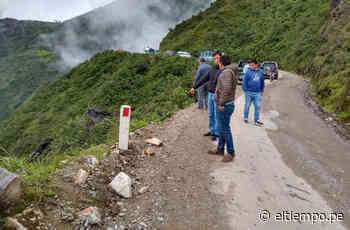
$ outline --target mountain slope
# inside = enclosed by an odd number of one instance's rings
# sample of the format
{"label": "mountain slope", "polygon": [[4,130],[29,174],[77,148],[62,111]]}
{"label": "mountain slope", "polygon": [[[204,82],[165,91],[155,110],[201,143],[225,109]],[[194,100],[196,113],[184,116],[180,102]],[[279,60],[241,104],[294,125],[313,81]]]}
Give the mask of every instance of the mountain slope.
{"label": "mountain slope", "polygon": [[[161,49],[187,50],[198,54],[201,49],[220,49],[233,56],[235,61],[248,57],[254,57],[261,61],[268,60],[277,60],[283,69],[297,72],[309,76],[314,86],[314,91],[321,104],[330,110],[335,111],[343,121],[350,122],[350,108],[349,104],[350,84],[350,56],[349,43],[350,39],[349,32],[349,9],[350,1],[310,0],[305,1],[297,0],[275,1],[231,0],[218,0],[207,10],[178,25],[161,43]],[[334,9],[330,11],[330,4]]]}
{"label": "mountain slope", "polygon": [[12,19],[2,19],[0,22],[0,120],[13,111],[39,87],[48,83],[55,79],[57,75],[57,70],[51,65],[56,59],[55,55],[45,47],[39,44],[40,34],[45,33],[50,33],[56,30],[60,25],[56,23],[51,23],[31,21],[19,21]]}
{"label": "mountain slope", "polygon": [[[12,155],[27,155],[36,151],[45,143],[51,143],[50,148],[44,151],[58,154],[87,148],[91,145],[115,141],[116,126],[119,114],[120,105],[127,104],[132,105],[132,128],[140,127],[151,121],[160,121],[167,117],[175,110],[191,103],[192,99],[188,97],[185,89],[191,88],[196,62],[192,59],[158,55],[152,56],[122,52],[106,51],[97,55],[75,68],[48,87],[40,89],[31,99],[27,101],[12,115],[0,123],[0,145]],[[105,111],[96,115],[93,108]],[[109,113],[115,112],[114,117]]]}
{"label": "mountain slope", "polygon": [[90,58],[96,53],[108,49],[117,49],[121,48],[132,51],[142,52],[146,45],[158,46],[159,41],[167,34],[168,28],[174,26],[183,19],[187,18],[209,6],[211,0],[182,0],[178,1],[166,0],[151,0],[147,1],[129,0],[118,0],[108,5],[94,10],[85,14],[62,23],[56,23],[25,21],[19,21],[12,19],[6,19],[0,20],[0,120],[13,111],[35,92],[39,87],[47,85],[58,78],[62,73]]}

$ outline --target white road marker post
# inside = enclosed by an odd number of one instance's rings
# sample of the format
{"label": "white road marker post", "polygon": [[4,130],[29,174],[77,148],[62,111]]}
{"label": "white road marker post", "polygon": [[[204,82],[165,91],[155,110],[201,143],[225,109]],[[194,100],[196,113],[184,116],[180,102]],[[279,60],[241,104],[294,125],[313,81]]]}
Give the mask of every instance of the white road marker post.
{"label": "white road marker post", "polygon": [[120,118],[119,135],[119,149],[122,150],[128,150],[129,135],[130,123],[131,111],[131,107],[127,105],[123,105],[121,108]]}

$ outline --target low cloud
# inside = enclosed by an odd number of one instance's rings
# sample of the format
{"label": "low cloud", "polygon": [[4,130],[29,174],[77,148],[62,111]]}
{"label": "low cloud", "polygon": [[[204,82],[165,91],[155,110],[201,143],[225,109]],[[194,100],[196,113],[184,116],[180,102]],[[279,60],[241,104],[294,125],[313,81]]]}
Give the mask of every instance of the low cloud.
{"label": "low cloud", "polygon": [[178,23],[205,8],[209,6],[212,0],[118,0],[104,7],[77,18],[65,22],[61,31],[53,35],[43,37],[45,41],[49,43],[51,47],[55,49],[62,58],[64,66],[72,67],[84,61],[97,52],[107,49],[122,49],[134,52],[142,52],[146,46],[151,46],[157,49],[160,42],[167,32]]}

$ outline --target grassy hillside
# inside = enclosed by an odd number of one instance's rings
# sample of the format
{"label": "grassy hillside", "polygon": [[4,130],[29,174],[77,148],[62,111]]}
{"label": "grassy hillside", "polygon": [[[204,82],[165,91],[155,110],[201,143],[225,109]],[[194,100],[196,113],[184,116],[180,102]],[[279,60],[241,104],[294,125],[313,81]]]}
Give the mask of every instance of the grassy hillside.
{"label": "grassy hillside", "polygon": [[350,35],[350,20],[350,1],[343,1],[330,13],[331,0],[287,0],[283,1],[267,0],[218,0],[207,10],[180,24],[168,34],[161,44],[161,49],[187,50],[195,54],[204,49],[220,49],[233,56],[234,60],[237,61],[242,58],[253,57],[261,61],[268,60],[277,60],[283,69],[297,72],[310,77],[314,86],[314,92],[321,104],[330,110],[336,112],[341,119],[350,126],[350,73],[350,51],[349,47]]}
{"label": "grassy hillside", "polygon": [[55,23],[32,21],[20,21],[13,19],[0,19],[0,121],[18,107],[40,87],[44,87],[56,79],[64,72],[90,58],[96,53],[104,50],[121,48],[140,51],[146,46],[159,40],[166,33],[169,26],[174,25],[185,18],[189,17],[194,13],[209,5],[210,0],[181,0],[177,1],[169,0],[156,1],[118,0],[80,16],[74,18],[61,23]]}
{"label": "grassy hillside", "polygon": [[56,30],[60,25],[56,23],[51,23],[31,21],[19,21],[12,19],[2,19],[0,22],[0,120],[13,111],[40,86],[47,84],[57,78],[57,71],[51,64],[57,60],[55,54],[50,51],[45,47],[39,45],[40,34],[45,33],[50,33]]}
{"label": "grassy hillside", "polygon": [[[180,109],[191,103],[192,99],[186,95],[186,89],[191,88],[196,62],[192,59],[159,55],[151,56],[121,52],[107,51],[97,55],[90,60],[73,69],[47,88],[40,89],[31,99],[27,101],[11,116],[0,123],[0,143],[3,148],[0,152],[4,155],[22,155],[26,156],[36,150],[45,140],[52,139],[52,145],[45,151],[56,154],[85,149],[93,145],[115,140],[116,124],[118,119],[120,106],[124,104],[132,105],[133,112],[132,121],[132,127],[134,128],[146,125],[148,121],[161,121],[177,109]],[[91,119],[84,114],[89,107],[111,112],[117,112],[113,118],[108,118],[94,126],[91,126]]]}

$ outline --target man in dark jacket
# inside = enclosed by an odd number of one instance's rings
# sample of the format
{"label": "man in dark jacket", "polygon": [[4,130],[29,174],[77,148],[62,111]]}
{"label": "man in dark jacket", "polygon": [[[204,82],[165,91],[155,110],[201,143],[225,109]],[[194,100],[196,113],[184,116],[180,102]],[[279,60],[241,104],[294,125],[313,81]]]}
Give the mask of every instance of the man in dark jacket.
{"label": "man in dark jacket", "polygon": [[217,79],[220,74],[222,70],[220,70],[219,65],[218,66],[220,60],[221,54],[221,52],[217,51],[213,53],[213,55],[216,65],[213,66],[210,71],[197,82],[196,82],[194,86],[189,92],[189,93],[193,94],[195,93],[195,89],[197,89],[203,85],[207,84],[208,94],[208,108],[209,128],[209,132],[204,134],[204,136],[211,136],[214,142],[219,135],[219,134],[216,129],[217,123],[215,114],[216,112],[216,105],[214,101],[214,97],[216,89],[217,81]]}
{"label": "man in dark jacket", "polygon": [[263,124],[260,120],[260,112],[261,102],[265,87],[264,79],[264,75],[263,71],[259,68],[256,60],[251,60],[249,63],[250,67],[246,74],[243,77],[243,90],[245,93],[245,98],[246,98],[244,110],[244,122],[248,124],[248,119],[250,107],[252,102],[254,103],[255,113],[254,112],[254,117],[255,125],[260,126],[264,125]]}
{"label": "man in dark jacket", "polygon": [[[232,65],[232,60],[230,56],[225,55],[220,58],[220,62],[219,67],[223,70],[218,79],[217,84],[215,96],[215,103],[217,104],[216,111],[217,120],[218,122],[217,129],[219,132],[219,140],[217,150],[208,152],[209,154],[220,155],[224,156],[222,162],[231,162],[235,156],[235,152],[232,134],[230,124],[232,115],[234,111],[235,107],[234,103],[237,83],[237,77],[236,72],[237,66]],[[225,149],[225,145],[228,154],[224,155]]]}
{"label": "man in dark jacket", "polygon": [[[206,110],[208,107],[208,97],[207,84],[204,84],[204,85],[198,88],[198,108],[201,109],[205,108]],[[194,85],[211,70],[211,66],[208,64],[206,62],[202,57],[199,62],[199,65],[196,76],[194,81]]]}

